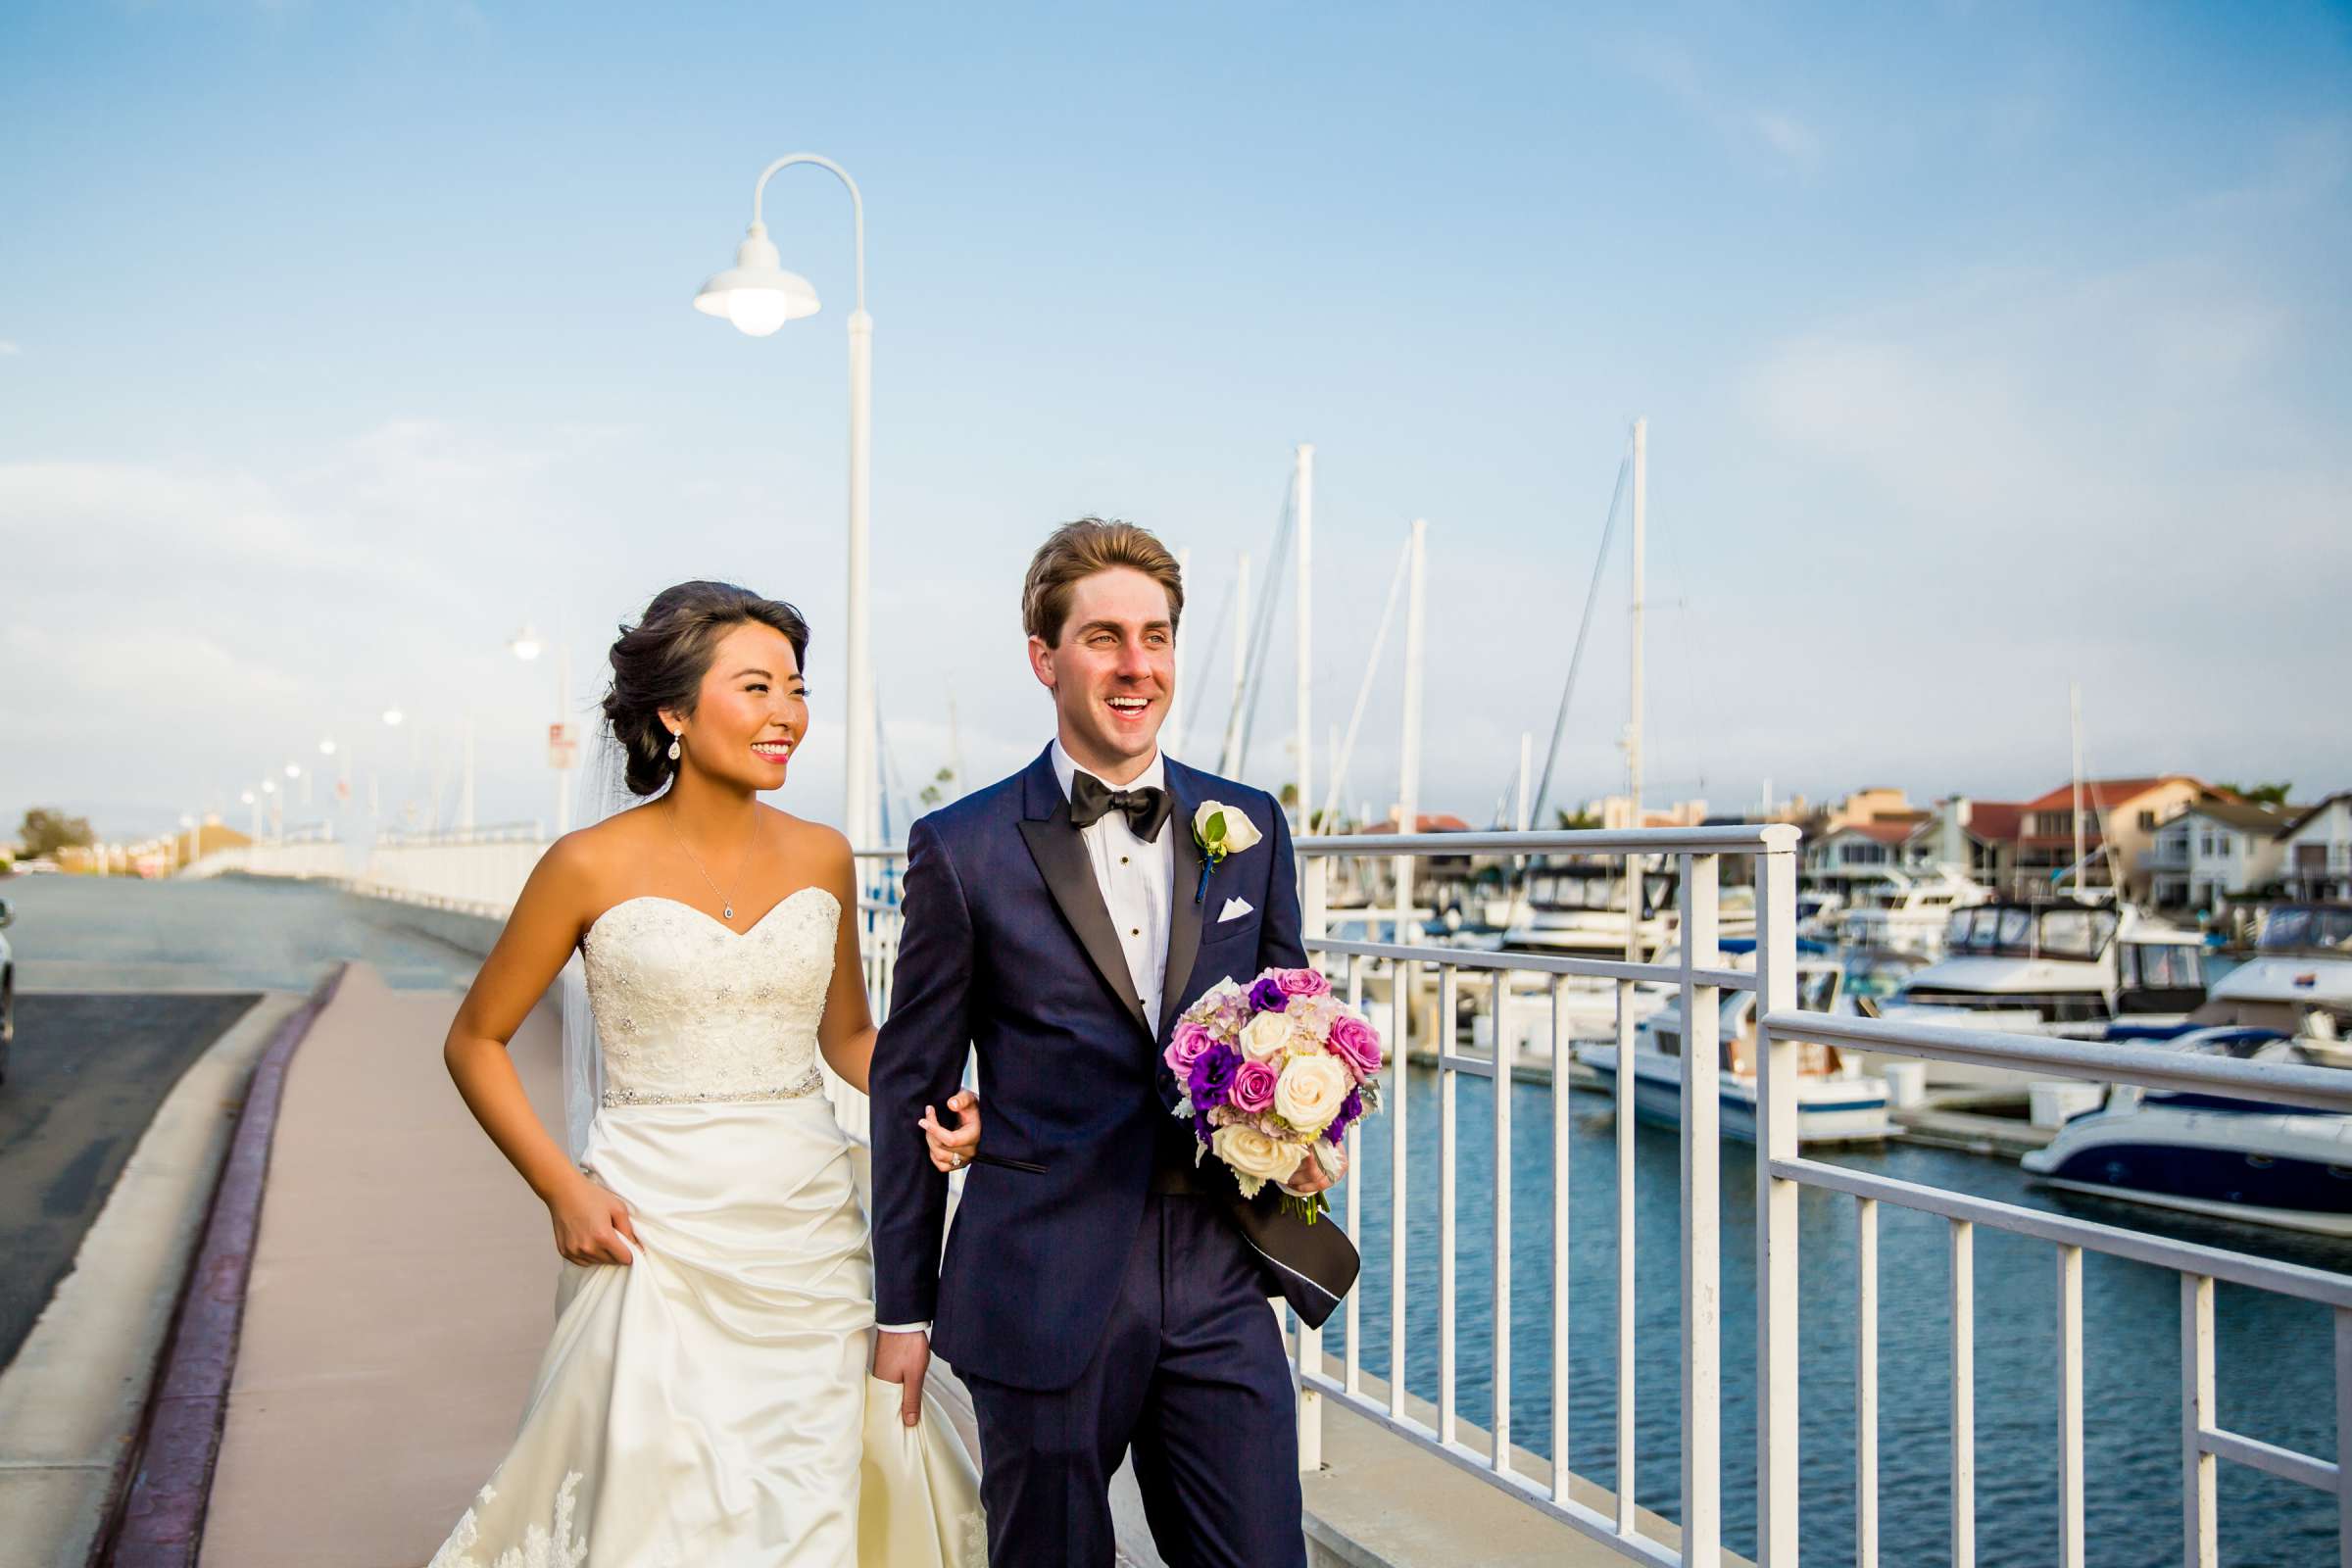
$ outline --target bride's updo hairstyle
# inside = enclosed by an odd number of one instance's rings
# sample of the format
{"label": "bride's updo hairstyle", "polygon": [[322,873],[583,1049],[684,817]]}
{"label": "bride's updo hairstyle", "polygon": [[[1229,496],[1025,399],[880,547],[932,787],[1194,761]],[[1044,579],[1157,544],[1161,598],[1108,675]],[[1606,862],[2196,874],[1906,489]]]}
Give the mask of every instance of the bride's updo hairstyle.
{"label": "bride's updo hairstyle", "polygon": [[678,766],[667,755],[673,737],[659,715],[663,710],[692,714],[718,643],[735,627],[757,621],[784,635],[805,671],[808,629],[800,612],[788,603],[766,599],[733,583],[700,580],[676,584],[654,597],[636,627],[624,625],[608,654],[613,677],[601,707],[622,756],[627,789],[637,797],[655,796],[669,783]]}

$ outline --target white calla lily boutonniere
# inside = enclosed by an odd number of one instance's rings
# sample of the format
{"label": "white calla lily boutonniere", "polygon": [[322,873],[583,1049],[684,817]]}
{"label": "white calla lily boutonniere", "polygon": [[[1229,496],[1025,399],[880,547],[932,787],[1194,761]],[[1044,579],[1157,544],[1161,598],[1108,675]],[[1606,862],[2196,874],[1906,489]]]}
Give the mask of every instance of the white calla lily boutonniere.
{"label": "white calla lily boutonniere", "polygon": [[1202,802],[1196,812],[1193,824],[1194,837],[1202,854],[1203,863],[1194,902],[1200,903],[1204,897],[1210,875],[1228,855],[1245,851],[1260,841],[1262,834],[1238,808],[1211,800]]}

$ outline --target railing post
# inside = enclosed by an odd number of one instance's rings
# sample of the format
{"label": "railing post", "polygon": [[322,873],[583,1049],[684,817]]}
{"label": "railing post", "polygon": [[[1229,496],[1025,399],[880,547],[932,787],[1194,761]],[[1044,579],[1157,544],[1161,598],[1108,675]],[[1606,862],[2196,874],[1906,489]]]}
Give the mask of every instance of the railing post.
{"label": "railing post", "polygon": [[1683,1562],[1712,1565],[1720,1553],[1720,1086],[1718,987],[1695,980],[1694,970],[1718,967],[1718,859],[1714,854],[1685,854],[1681,857],[1683,1056],[1682,1061],[1682,1427]]}
{"label": "railing post", "polygon": [[[1322,1419],[1321,1395],[1304,1386],[1304,1373],[1322,1371],[1321,1334],[1298,1319],[1295,1343],[1299,1381],[1296,1415],[1299,1472],[1318,1472],[1322,1464]],[[1301,937],[1304,944],[1322,940],[1327,933],[1329,857],[1310,855],[1300,858],[1301,893]],[[1309,965],[1316,962],[1310,951]]]}
{"label": "railing post", "polygon": [[2352,1310],[2339,1307],[2332,1312],[2334,1336],[2335,1410],[2338,1429],[2336,1497],[2338,1509],[2339,1568],[2352,1568]]}
{"label": "railing post", "polygon": [[2214,1284],[2212,1277],[2183,1274],[2180,1278],[2181,1303],[2181,1431],[2183,1477],[2183,1568],[2215,1568],[2218,1558],[2215,1457],[2205,1447],[2203,1433],[2215,1424]]}
{"label": "railing post", "polygon": [[1797,1155],[1797,1042],[1777,1037],[1763,1022],[1768,1015],[1796,1006],[1794,853],[1785,851],[1760,854],[1755,859],[1757,995],[1755,1007],[1757,1266],[1757,1490],[1759,1568],[1793,1568],[1798,1560],[1799,1392],[1797,1183],[1773,1175],[1773,1162]]}

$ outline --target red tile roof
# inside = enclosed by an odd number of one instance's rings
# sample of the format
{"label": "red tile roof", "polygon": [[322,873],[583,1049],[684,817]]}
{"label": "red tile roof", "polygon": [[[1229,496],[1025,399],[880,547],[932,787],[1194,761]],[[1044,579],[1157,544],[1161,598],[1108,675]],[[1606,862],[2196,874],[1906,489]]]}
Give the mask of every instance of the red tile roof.
{"label": "red tile roof", "polygon": [[[2155,776],[2082,781],[2084,806],[2103,811],[2116,808],[2141,794],[2167,783],[2183,781],[2205,787],[2190,775],[2173,774]],[[2021,809],[2027,812],[2072,808],[2074,785],[2070,782],[2022,805]]]}
{"label": "red tile roof", "polygon": [[1985,842],[2013,841],[2018,835],[2027,807],[2023,803],[1971,801],[1970,819],[1964,830],[1971,836]]}
{"label": "red tile roof", "polygon": [[1898,845],[1908,840],[1915,824],[1907,820],[1891,819],[1877,819],[1870,821],[1858,821],[1848,822],[1822,837],[1821,843],[1847,833],[1858,834],[1885,845]]}

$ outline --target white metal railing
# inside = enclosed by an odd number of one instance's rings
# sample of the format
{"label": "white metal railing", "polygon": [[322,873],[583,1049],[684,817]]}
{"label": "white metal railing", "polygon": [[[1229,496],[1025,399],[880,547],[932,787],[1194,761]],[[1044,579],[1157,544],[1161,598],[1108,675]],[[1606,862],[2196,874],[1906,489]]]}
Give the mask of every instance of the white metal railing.
{"label": "white metal railing", "polygon": [[384,834],[374,842],[363,870],[349,883],[353,891],[387,899],[501,918],[510,911],[549,842],[535,821],[427,834]]}
{"label": "white metal railing", "polygon": [[[1343,969],[1349,999],[1359,1001],[1367,962],[1390,965],[1390,1000],[1389,1361],[1386,1396],[1372,1398],[1362,1386],[1358,1302],[1346,1303],[1347,1352],[1335,1376],[1313,1332],[1297,1334],[1302,1464],[1316,1462],[1322,1398],[1346,1406],[1638,1562],[1714,1564],[1722,1551],[1718,1001],[1726,988],[1757,992],[1757,1560],[1768,1568],[1798,1562],[1798,1189],[1807,1185],[1855,1197],[1859,1260],[1855,1521],[1858,1564],[1878,1568],[1877,1220],[1881,1203],[1940,1215],[1949,1224],[1952,1392],[1949,1421],[1953,1564],[1975,1563],[1974,1233],[1979,1225],[2054,1243],[2058,1277],[2059,1527],[2048,1561],[2075,1568],[2083,1561],[2082,1255],[2087,1250],[2174,1270],[2181,1278],[2183,1563],[2216,1564],[2215,1460],[2230,1459],[2335,1495],[2341,1563],[2352,1568],[2352,1277],[2249,1256],[1799,1158],[1796,1136],[1798,1044],[1806,1042],[2352,1112],[2352,1074],[2181,1054],[2147,1046],[2108,1045],[1806,1012],[1795,1007],[1795,828],[1763,826],[1599,833],[1459,834],[1298,840],[1307,950]],[[1673,855],[1681,864],[1682,952],[1674,962],[1652,963],[1326,940],[1324,892],[1334,857],[1442,854]],[[1631,991],[1642,980],[1676,984],[1688,1038],[1681,1055],[1681,1549],[1636,1530],[1634,1065]],[[1618,998],[1616,1469],[1619,1483],[1612,1515],[1570,1494],[1568,1289],[1569,1077],[1559,986],[1577,976],[1614,985]],[[1550,1461],[1546,1478],[1512,1463],[1509,1206],[1509,1055],[1462,1054],[1455,1038],[1457,989],[1472,975],[1494,991],[1512,970],[1544,977],[1553,996],[1552,1163]],[[2339,1464],[2221,1428],[2214,1422],[2213,1284],[2217,1279],[2321,1303],[2333,1310]],[[1492,1423],[1482,1442],[1465,1442],[1457,1432],[1455,1087],[1462,1075],[1494,1079]],[[1437,1421],[1411,1415],[1405,1393],[1406,1219],[1434,1200],[1440,1241]],[[1435,969],[1440,1191],[1416,1196],[1404,1155],[1413,972]],[[1720,858],[1749,857],[1757,891],[1755,970],[1723,968],[1717,948]],[[1345,1224],[1361,1237],[1364,1184],[1348,1181],[1342,1197]]]}
{"label": "white metal railing", "polygon": [[[1948,1224],[1952,1388],[1949,1417],[1952,1563],[1975,1563],[1974,1255],[1980,1226],[2052,1243],[2057,1276],[2059,1525],[2049,1561],[2076,1568],[2083,1561],[2082,1253],[2097,1252],[2172,1270],[2180,1277],[2184,1564],[2217,1564],[2216,1461],[2225,1459],[2330,1493],[2338,1501],[2339,1562],[2352,1568],[2352,1468],[2219,1426],[2214,1409],[2214,1283],[2219,1280],[2323,1304],[2332,1312],[2339,1458],[2352,1458],[2352,1277],[2203,1247],[1799,1157],[1795,1124],[1799,1042],[2352,1111],[2352,1074],[2066,1040],[1808,1012],[1795,1008],[1796,829],[1776,824],[1718,828],[1300,838],[1304,946],[1359,1005],[1369,980],[1387,980],[1391,1163],[1385,1195],[1352,1178],[1337,1194],[1345,1228],[1361,1239],[1368,1207],[1386,1201],[1391,1242],[1386,1262],[1390,1314],[1385,1391],[1370,1391],[1362,1361],[1361,1299],[1345,1302],[1346,1348],[1334,1367],[1315,1332],[1296,1333],[1301,1463],[1320,1463],[1322,1400],[1338,1402],[1638,1563],[1714,1565],[1722,1551],[1719,1002],[1726,989],[1757,993],[1757,1557],[1764,1568],[1793,1568],[1798,1559],[1798,1191],[1807,1186],[1854,1198],[1859,1260],[1854,1517],[1857,1564],[1879,1565],[1878,1221],[1882,1203],[1938,1216]],[[1413,858],[1549,854],[1674,858],[1680,869],[1681,953],[1670,962],[1478,951],[1327,937],[1335,859],[1387,857],[1398,899],[1409,903]],[[1649,981],[1678,988],[1683,1019],[1680,1158],[1681,1547],[1642,1533],[1635,1478],[1636,1258],[1633,987]],[[1569,1094],[1566,984],[1582,979],[1615,989],[1617,1041],[1614,1504],[1606,1514],[1572,1495],[1569,1463]],[[1513,1458],[1510,1216],[1511,1038],[1497,1018],[1495,1053],[1462,1052],[1454,1028],[1462,995],[1498,1004],[1516,976],[1547,989],[1551,1005],[1551,1277],[1534,1282],[1548,1307],[1550,1455],[1535,1472]],[[1461,1437],[1455,1225],[1459,1200],[1457,1089],[1464,1075],[1494,1082],[1491,1421],[1476,1442]],[[1440,1241],[1436,1420],[1422,1418],[1406,1389],[1408,1219],[1434,1207]],[[861,851],[860,944],[874,1015],[884,1016],[898,953],[897,850]],[[1408,1169],[1406,1061],[1424,1047],[1438,1069],[1438,1192],[1416,1192]],[[1722,857],[1746,858],[1756,890],[1754,969],[1724,967],[1718,949],[1718,894]],[[481,838],[436,846],[448,855],[519,857],[536,846]],[[835,1110],[855,1137],[868,1131],[864,1098],[835,1084]],[[1436,1037],[1415,1023],[1415,982],[1425,970],[1434,980]],[[468,889],[528,873],[504,862],[461,878]],[[1360,1126],[1346,1135],[1351,1167],[1360,1156]],[[412,884],[455,885],[419,870]]]}
{"label": "white metal railing", "polygon": [[178,874],[186,878],[203,879],[229,873],[304,879],[333,879],[347,874],[346,846],[330,838],[312,837],[251,844],[214,851],[193,861]]}

